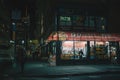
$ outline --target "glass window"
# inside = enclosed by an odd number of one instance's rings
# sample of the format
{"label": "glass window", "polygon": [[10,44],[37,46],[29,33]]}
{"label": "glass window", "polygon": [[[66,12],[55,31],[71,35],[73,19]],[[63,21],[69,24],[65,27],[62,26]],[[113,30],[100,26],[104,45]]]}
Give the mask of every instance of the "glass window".
{"label": "glass window", "polygon": [[90,25],[88,26],[92,27],[95,27],[95,21],[94,16],[89,16],[90,19],[89,20]]}
{"label": "glass window", "polygon": [[[62,41],[62,50],[61,59],[65,60],[69,60],[76,59],[74,60],[81,59],[79,60],[86,58],[87,54],[87,45],[86,47],[87,42],[85,41]],[[82,55],[80,55],[80,51],[82,51]],[[81,56],[81,57],[80,58],[80,56]]]}
{"label": "glass window", "polygon": [[60,16],[60,25],[66,25],[70,26],[71,24],[71,17],[69,16]]}
{"label": "glass window", "polygon": [[109,49],[109,43],[107,42],[98,41],[94,42],[95,41],[90,41],[90,59],[102,59],[100,60],[109,59],[110,58]]}
{"label": "glass window", "polygon": [[[62,9],[62,12],[60,9],[59,15],[60,13],[59,20],[59,25],[63,27],[66,26],[70,26],[66,29],[70,30],[71,29],[96,29],[97,27],[97,31],[100,31],[101,32],[106,30],[106,20],[105,15],[99,14],[95,12],[97,12],[96,10],[98,9],[91,7],[92,8],[87,8],[87,7],[85,8],[81,9],[83,8],[75,9],[70,9],[70,12],[69,9]],[[63,28],[61,29],[65,29],[67,28]],[[72,28],[73,27],[75,28]]]}
{"label": "glass window", "polygon": [[96,26],[99,31],[105,31],[106,23],[106,19],[103,17],[96,17]]}
{"label": "glass window", "polygon": [[89,26],[89,17],[87,16],[85,16],[85,21],[84,26],[87,27]]}
{"label": "glass window", "polygon": [[73,25],[80,26],[84,26],[85,17],[83,16],[77,15],[79,16],[73,16]]}
{"label": "glass window", "polygon": [[[74,51],[75,55],[75,59],[82,59],[86,58],[87,54],[87,45],[86,47],[87,42],[85,41],[74,41],[75,49],[74,47],[75,53]],[[79,53],[82,51],[82,54]],[[81,57],[80,58],[80,56],[81,56]]]}
{"label": "glass window", "polygon": [[74,52],[73,45],[73,41],[63,41],[62,44],[62,50],[61,59],[66,60],[74,59]]}

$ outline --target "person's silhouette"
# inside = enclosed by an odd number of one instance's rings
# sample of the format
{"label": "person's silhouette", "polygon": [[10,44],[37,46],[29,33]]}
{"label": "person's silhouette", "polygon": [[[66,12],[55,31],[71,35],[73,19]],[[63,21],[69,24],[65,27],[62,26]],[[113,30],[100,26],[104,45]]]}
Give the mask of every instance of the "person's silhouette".
{"label": "person's silhouette", "polygon": [[25,49],[21,46],[20,46],[18,47],[17,48],[17,54],[16,52],[17,56],[17,62],[20,67],[20,71],[23,72],[24,71],[24,67],[25,61],[26,53]]}
{"label": "person's silhouette", "polygon": [[78,54],[79,54],[79,59],[82,59],[83,53],[82,49],[81,49]]}

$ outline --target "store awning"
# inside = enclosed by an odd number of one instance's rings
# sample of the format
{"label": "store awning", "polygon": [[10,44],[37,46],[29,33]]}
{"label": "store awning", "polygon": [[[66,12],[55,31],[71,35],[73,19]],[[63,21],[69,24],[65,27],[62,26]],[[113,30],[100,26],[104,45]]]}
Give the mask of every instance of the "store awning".
{"label": "store awning", "polygon": [[83,32],[79,33],[81,32],[69,32],[57,31],[59,32],[55,32],[51,33],[47,40],[47,41],[56,40],[73,40],[88,41],[120,41],[120,34],[119,34],[113,33],[115,34],[111,33],[99,33],[87,32],[89,33],[85,32],[87,33]]}

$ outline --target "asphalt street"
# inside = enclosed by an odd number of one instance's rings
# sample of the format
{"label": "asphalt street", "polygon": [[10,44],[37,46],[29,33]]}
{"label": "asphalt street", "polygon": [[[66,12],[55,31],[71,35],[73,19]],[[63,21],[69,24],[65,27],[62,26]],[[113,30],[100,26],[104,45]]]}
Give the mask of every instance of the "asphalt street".
{"label": "asphalt street", "polygon": [[[117,77],[120,76],[120,65],[112,65],[114,64],[106,65],[105,64],[103,65],[104,64],[98,65],[77,65],[61,66],[51,66],[47,63],[35,62],[28,62],[25,64],[25,68],[23,73],[20,72],[17,67],[9,70],[8,73],[4,74],[3,77],[4,79],[3,80],[7,79],[8,78],[12,80],[36,80],[40,78],[55,78],[51,80],[57,80],[55,79],[60,80],[58,79],[62,80],[60,79],[65,80],[63,79],[73,80],[78,78],[79,75],[79,78],[82,74],[83,78],[84,78],[86,75],[88,79],[92,77],[89,76],[93,76],[97,75],[97,76],[102,74],[105,74],[109,76],[115,74],[117,74]],[[72,77],[74,79],[71,79],[71,75]],[[46,79],[41,79],[44,80],[48,80]],[[101,76],[104,77],[103,75]],[[85,80],[87,80],[86,78]]]}

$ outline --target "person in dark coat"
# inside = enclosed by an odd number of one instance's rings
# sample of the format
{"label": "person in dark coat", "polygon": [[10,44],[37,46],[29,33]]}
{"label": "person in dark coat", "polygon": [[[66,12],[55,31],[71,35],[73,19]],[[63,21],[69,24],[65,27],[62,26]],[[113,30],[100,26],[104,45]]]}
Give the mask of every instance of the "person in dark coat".
{"label": "person in dark coat", "polygon": [[17,59],[17,62],[20,68],[20,71],[23,72],[24,70],[24,66],[26,57],[26,53],[25,49],[21,46],[18,46],[17,49],[17,53],[16,51],[17,57],[16,55]]}
{"label": "person in dark coat", "polygon": [[39,50],[37,48],[33,54],[34,54],[34,60],[38,60],[38,58]]}
{"label": "person in dark coat", "polygon": [[79,59],[82,59],[83,53],[82,49],[81,49],[78,54],[79,54]]}

